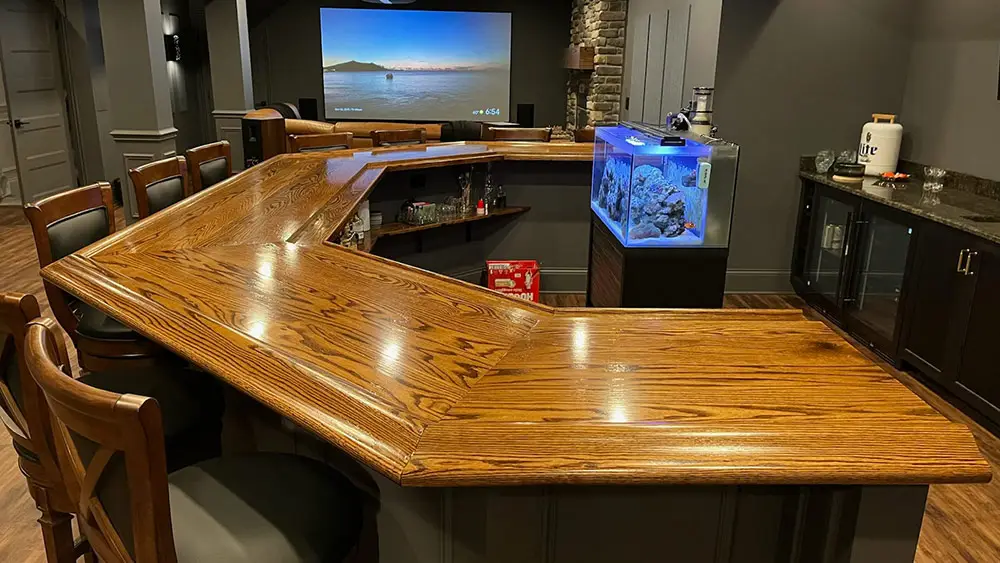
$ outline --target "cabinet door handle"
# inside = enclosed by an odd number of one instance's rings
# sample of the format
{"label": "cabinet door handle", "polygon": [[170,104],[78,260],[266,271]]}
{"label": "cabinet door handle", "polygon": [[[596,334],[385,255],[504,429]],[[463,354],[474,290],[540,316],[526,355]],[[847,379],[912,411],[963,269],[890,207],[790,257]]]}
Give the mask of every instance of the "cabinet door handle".
{"label": "cabinet door handle", "polygon": [[970,251],[967,249],[962,249],[959,254],[957,267],[956,268],[956,273],[966,273],[963,269],[963,264],[965,260],[966,253]]}
{"label": "cabinet door handle", "polygon": [[966,263],[964,269],[964,275],[969,276],[975,273],[971,268],[973,256],[978,256],[978,251],[970,251],[967,255]]}

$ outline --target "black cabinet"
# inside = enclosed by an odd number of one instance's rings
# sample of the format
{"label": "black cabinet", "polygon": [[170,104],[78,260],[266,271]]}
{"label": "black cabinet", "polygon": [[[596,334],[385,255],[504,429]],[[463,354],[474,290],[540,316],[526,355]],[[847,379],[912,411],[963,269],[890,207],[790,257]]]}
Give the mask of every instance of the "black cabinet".
{"label": "black cabinet", "polygon": [[965,266],[978,242],[978,238],[935,223],[926,223],[919,232],[910,285],[911,294],[906,319],[901,355],[903,359],[940,383],[949,384],[956,380],[961,358],[961,350],[966,331],[966,324],[974,292],[974,276],[965,275]]}
{"label": "black cabinet", "polygon": [[968,406],[1000,424],[1000,323],[1000,246],[981,238],[824,185],[804,180],[795,245],[793,249],[791,282],[800,296],[856,338],[898,365],[906,364],[938,383]]}
{"label": "black cabinet", "polygon": [[965,327],[956,382],[959,393],[969,402],[997,420],[1000,406],[1000,349],[997,336],[1000,315],[1000,248],[979,239],[967,254],[962,276],[972,281],[972,297],[965,318]]}
{"label": "black cabinet", "polygon": [[832,188],[807,182],[804,186],[796,242],[793,253],[792,285],[806,301],[888,358],[895,359],[901,327],[900,307],[902,302],[906,269],[911,258],[911,245],[916,219],[909,215]]}

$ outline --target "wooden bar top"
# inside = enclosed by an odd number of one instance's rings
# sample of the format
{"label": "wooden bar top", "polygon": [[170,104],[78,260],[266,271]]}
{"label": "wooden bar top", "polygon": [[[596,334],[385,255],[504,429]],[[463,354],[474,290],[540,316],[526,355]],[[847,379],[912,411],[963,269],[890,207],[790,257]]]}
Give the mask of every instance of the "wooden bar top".
{"label": "wooden bar top", "polygon": [[324,242],[348,220],[385,171],[506,160],[590,160],[591,144],[468,143],[400,149],[280,155],[45,268],[42,275],[405,486],[449,486],[556,484],[913,484],[988,481],[991,473],[967,427],[947,420],[820,322],[806,320],[799,311],[712,310],[708,311],[557,309],[509,298],[469,284]]}

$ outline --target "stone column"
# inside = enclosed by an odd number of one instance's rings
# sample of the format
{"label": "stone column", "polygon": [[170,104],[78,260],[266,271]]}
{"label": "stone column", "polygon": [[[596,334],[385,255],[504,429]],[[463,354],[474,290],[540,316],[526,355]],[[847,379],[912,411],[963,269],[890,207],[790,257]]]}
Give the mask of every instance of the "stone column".
{"label": "stone column", "polygon": [[242,170],[244,161],[242,144],[241,117],[253,108],[251,64],[245,0],[210,0],[205,7],[206,26],[208,39],[213,97],[213,115],[217,138],[227,140],[231,143],[234,170]]}
{"label": "stone column", "polygon": [[104,171],[108,177],[120,179],[126,220],[129,224],[139,219],[133,190],[128,178],[128,170],[146,163],[175,155],[177,130],[173,123],[162,19],[159,0],[99,0],[108,88],[111,104],[111,133],[115,146],[114,169]]}
{"label": "stone column", "polygon": [[[622,88],[627,20],[627,0],[574,0],[571,25],[571,44],[595,47],[595,71],[571,71],[568,87],[567,122],[570,127],[578,128],[604,121],[619,121]],[[581,104],[586,99],[586,106]]]}

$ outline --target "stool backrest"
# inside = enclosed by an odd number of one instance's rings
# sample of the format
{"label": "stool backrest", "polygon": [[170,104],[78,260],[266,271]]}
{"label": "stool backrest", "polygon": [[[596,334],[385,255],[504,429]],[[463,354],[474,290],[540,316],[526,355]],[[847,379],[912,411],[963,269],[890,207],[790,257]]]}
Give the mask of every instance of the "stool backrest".
{"label": "stool backrest", "polygon": [[[25,205],[24,213],[31,226],[40,267],[44,267],[106,237],[115,232],[114,207],[112,191],[110,184],[102,182],[71,190],[45,198],[35,203]],[[78,322],[70,307],[71,301],[65,293],[49,283],[43,281],[47,298],[57,320],[66,331],[73,335]]]}
{"label": "stool backrest", "polygon": [[580,143],[591,143],[595,142],[595,134],[596,130],[591,127],[586,127],[588,128],[576,129],[574,131],[574,138],[575,142]]}
{"label": "stool backrest", "polygon": [[220,141],[189,149],[185,153],[193,193],[196,193],[230,177],[232,173],[232,163],[231,148],[228,141]]}
{"label": "stool backrest", "polygon": [[427,140],[427,135],[426,130],[419,128],[411,129],[375,130],[370,133],[374,147],[382,147],[412,145],[426,144]]}
{"label": "stool backrest", "polygon": [[[42,393],[28,373],[24,360],[23,347],[28,323],[39,319],[40,314],[38,302],[32,294],[0,293],[0,418],[11,436],[21,469],[33,487],[44,489],[49,507],[64,512],[71,512],[75,508],[69,501],[62,480],[53,444],[50,415]],[[54,361],[64,373],[71,374],[69,358],[58,329],[53,327],[54,336]]]}
{"label": "stool backrest", "polygon": [[291,152],[295,153],[302,152],[314,152],[351,149],[353,140],[353,133],[331,133],[300,135],[289,135],[289,145]]}
{"label": "stool backrest", "polygon": [[192,190],[189,179],[186,160],[182,157],[172,157],[143,165],[137,168],[129,170],[129,175],[135,191],[138,212],[141,219],[177,203],[192,194]]}
{"label": "stool backrest", "polygon": [[552,128],[503,128],[489,127],[489,140],[498,141],[516,141],[539,142],[549,142],[551,139]]}
{"label": "stool backrest", "polygon": [[44,323],[35,321],[28,325],[24,351],[27,370],[43,392],[52,414],[54,439],[67,490],[77,504],[78,524],[101,560],[110,563],[177,563],[171,528],[163,429],[159,406],[154,399],[128,394],[123,395],[94,388],[66,375],[60,368],[59,356],[52,333]]}

